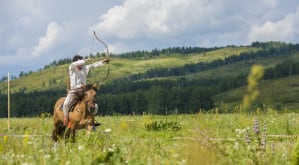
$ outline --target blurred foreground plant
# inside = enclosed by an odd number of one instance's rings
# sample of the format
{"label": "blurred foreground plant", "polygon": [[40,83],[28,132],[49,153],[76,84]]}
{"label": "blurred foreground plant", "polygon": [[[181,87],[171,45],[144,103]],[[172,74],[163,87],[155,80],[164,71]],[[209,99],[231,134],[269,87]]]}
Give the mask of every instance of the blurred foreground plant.
{"label": "blurred foreground plant", "polygon": [[248,82],[246,94],[244,95],[242,105],[242,110],[247,111],[249,111],[248,110],[253,102],[255,101],[259,94],[259,92],[257,88],[258,82],[263,76],[264,74],[264,70],[263,66],[259,65],[253,65],[251,69],[250,73],[247,79],[247,84]]}

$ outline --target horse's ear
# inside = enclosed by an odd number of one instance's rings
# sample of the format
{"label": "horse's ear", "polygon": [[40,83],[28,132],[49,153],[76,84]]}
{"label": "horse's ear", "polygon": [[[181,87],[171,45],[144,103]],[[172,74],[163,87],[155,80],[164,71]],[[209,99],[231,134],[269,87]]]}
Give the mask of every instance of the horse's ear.
{"label": "horse's ear", "polygon": [[95,82],[92,86],[93,88],[97,88],[97,84]]}

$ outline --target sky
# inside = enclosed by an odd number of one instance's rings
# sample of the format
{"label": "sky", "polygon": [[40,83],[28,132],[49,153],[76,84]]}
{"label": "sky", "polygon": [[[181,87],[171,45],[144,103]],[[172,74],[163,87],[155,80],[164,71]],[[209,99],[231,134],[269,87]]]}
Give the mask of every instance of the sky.
{"label": "sky", "polygon": [[299,43],[299,0],[252,0],[248,1],[242,0],[0,0],[0,78],[7,75],[8,71],[12,76],[18,76],[20,72],[36,71],[56,60],[71,58],[76,54],[85,56],[97,52],[105,52],[104,46],[96,42],[92,32],[95,31],[100,38],[107,43],[110,52],[117,54],[140,50],[150,50],[181,46],[187,46],[210,47],[232,45],[249,45],[253,42],[276,41],[291,43]]}

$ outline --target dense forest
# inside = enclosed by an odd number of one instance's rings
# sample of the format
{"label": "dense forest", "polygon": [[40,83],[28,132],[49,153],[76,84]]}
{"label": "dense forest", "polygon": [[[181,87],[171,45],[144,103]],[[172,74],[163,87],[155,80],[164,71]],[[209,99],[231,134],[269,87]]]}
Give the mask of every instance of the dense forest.
{"label": "dense forest", "polygon": [[[98,92],[97,101],[100,107],[99,115],[128,114],[141,114],[145,112],[155,114],[192,113],[196,113],[200,110],[205,111],[212,109],[215,105],[211,96],[242,86],[246,84],[247,73],[242,73],[234,76],[191,79],[183,77],[183,76],[219,67],[230,64],[241,62],[250,65],[257,63],[258,60],[268,58],[279,56],[288,56],[299,51],[299,44],[288,44],[271,42],[265,43],[255,42],[250,46],[261,48],[261,50],[254,52],[241,53],[240,55],[233,55],[228,57],[210,62],[203,62],[188,64],[183,66],[164,69],[151,69],[144,73],[131,75],[127,77],[117,79],[106,84]],[[50,91],[37,91],[29,93],[20,92],[11,94],[12,101],[11,106],[11,116],[35,116],[44,113],[52,113],[54,104],[57,99],[65,94],[65,90],[52,90]],[[273,79],[299,74],[299,61],[290,60],[286,58],[274,67],[265,69],[264,80]],[[159,50],[154,50],[150,52],[145,51],[141,51],[122,54],[123,58],[149,57],[177,53],[186,54],[210,51],[219,48],[187,48],[183,47],[181,48],[171,48]],[[45,66],[45,69],[50,66],[68,63],[70,59],[64,59]],[[6,109],[8,102],[0,101],[0,109]],[[0,117],[8,116],[6,111],[0,111]],[[2,94],[0,100],[7,100],[7,96]],[[174,79],[164,77],[182,76]],[[150,79],[153,78],[161,78],[162,76],[166,79]],[[100,53],[94,56],[101,56]]]}

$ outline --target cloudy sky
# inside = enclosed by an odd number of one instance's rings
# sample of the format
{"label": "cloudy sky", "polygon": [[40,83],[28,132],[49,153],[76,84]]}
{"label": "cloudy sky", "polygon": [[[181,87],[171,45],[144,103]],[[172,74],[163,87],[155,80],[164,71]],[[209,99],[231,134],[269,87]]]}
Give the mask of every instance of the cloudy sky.
{"label": "cloudy sky", "polygon": [[148,50],[178,46],[190,46],[209,47],[231,45],[247,45],[254,41],[279,41],[295,43],[299,43],[299,0],[253,0],[247,1],[243,0],[86,0],[0,0],[0,78],[4,76],[9,72],[16,77],[22,71],[26,72],[30,70],[35,71],[56,60],[67,58],[71,58],[76,54],[87,55],[92,52],[100,51],[105,52],[104,48],[99,43],[95,43],[92,31],[96,31],[100,38],[107,43],[111,52],[118,53],[139,50]]}

